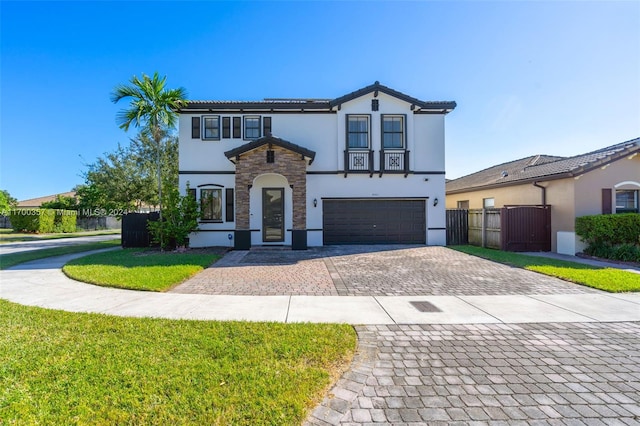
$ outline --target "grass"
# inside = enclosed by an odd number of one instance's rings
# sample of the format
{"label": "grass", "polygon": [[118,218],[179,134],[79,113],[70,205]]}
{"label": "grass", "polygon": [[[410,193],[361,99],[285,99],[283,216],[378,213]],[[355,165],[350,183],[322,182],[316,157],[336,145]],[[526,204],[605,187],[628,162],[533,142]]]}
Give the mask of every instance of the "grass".
{"label": "grass", "polygon": [[109,230],[87,231],[72,233],[57,233],[43,234],[21,233],[15,232],[10,229],[0,229],[0,244],[6,244],[16,242],[56,239],[67,238],[71,238],[89,236],[109,235],[120,234],[120,230]]}
{"label": "grass", "polygon": [[116,247],[120,245],[120,239],[112,240],[61,247],[35,250],[24,252],[5,254],[0,255],[0,270],[6,269],[21,263],[44,258],[81,252],[100,249]]}
{"label": "grass", "polygon": [[450,246],[452,249],[501,263],[511,265],[562,279],[579,284],[610,292],[640,291],[640,274],[625,271],[613,268],[602,268],[579,263],[502,251],[472,246]]}
{"label": "grass", "polygon": [[125,249],[117,251],[99,253],[73,260],[63,267],[63,272],[71,278],[81,281],[104,286],[147,291],[165,291],[169,289],[207,267],[220,257],[219,255],[187,252],[183,253],[161,252],[142,249]]}
{"label": "grass", "polygon": [[309,410],[321,401],[330,384],[348,365],[355,349],[356,341],[354,328],[344,325],[300,324],[192,321],[115,317],[103,315],[71,313],[23,306],[0,300],[0,394],[0,423],[23,425],[29,424],[174,425],[288,425],[301,424]]}

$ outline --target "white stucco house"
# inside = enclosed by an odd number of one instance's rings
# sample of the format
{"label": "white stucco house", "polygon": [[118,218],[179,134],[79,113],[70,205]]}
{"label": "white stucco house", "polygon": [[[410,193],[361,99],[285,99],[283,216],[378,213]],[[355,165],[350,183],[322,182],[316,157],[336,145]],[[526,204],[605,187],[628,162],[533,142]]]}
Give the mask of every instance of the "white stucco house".
{"label": "white stucco house", "polygon": [[423,101],[376,83],[335,99],[266,99],[262,101],[191,101],[179,111],[179,173],[181,190],[190,192],[201,204],[203,216],[199,224],[199,232],[191,235],[190,244],[194,247],[231,245],[238,249],[247,249],[252,246],[283,245],[298,249],[321,245],[400,243],[442,245],[446,243],[445,220],[445,116],[457,106],[453,101]]}

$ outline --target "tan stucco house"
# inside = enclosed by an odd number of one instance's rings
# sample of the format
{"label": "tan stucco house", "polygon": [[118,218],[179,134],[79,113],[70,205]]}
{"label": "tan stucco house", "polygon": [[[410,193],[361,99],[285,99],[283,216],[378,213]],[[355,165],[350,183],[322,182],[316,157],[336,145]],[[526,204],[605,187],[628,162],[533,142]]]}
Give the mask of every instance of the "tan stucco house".
{"label": "tan stucco house", "polygon": [[640,172],[640,138],[631,140],[591,152],[571,157],[536,155],[502,164],[450,181],[446,182],[446,207],[452,209],[458,208],[477,209],[494,207],[498,208],[510,205],[551,205],[551,227],[552,251],[572,255],[583,250],[585,246],[575,234],[575,218],[579,216],[628,212],[639,212]]}

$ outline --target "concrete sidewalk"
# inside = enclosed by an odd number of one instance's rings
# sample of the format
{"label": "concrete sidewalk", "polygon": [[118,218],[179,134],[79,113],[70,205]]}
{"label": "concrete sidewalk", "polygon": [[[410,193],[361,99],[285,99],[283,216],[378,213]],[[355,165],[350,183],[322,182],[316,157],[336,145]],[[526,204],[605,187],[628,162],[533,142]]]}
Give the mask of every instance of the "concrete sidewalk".
{"label": "concrete sidewalk", "polygon": [[158,317],[174,319],[269,321],[280,322],[318,322],[358,324],[451,324],[597,322],[640,321],[640,293],[611,294],[602,292],[579,294],[559,294],[444,296],[252,296],[157,293],[105,288],[78,282],[68,278],[59,270],[68,260],[88,254],[80,253],[30,262],[0,272],[0,298],[21,304],[75,312],[90,312],[121,316],[146,317]]}

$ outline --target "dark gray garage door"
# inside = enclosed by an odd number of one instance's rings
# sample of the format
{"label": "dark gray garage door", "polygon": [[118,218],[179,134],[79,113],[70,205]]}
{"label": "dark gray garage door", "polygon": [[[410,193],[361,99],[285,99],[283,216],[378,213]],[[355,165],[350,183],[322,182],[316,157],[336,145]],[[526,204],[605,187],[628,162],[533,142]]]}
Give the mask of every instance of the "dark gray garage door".
{"label": "dark gray garage door", "polygon": [[404,244],[426,244],[426,229],[425,200],[392,200],[370,199],[323,199],[323,240],[325,245],[338,244],[387,244],[391,243]]}

